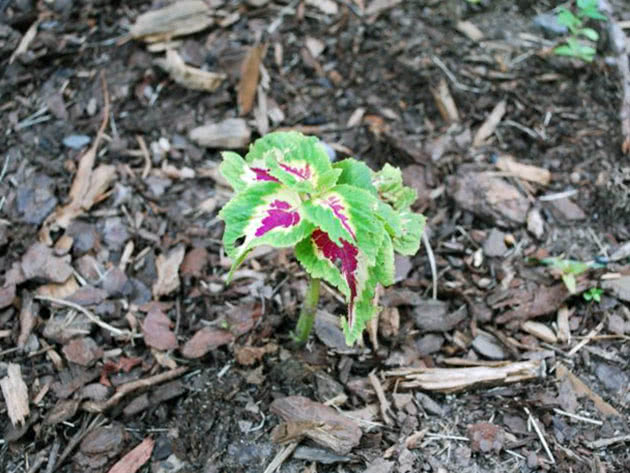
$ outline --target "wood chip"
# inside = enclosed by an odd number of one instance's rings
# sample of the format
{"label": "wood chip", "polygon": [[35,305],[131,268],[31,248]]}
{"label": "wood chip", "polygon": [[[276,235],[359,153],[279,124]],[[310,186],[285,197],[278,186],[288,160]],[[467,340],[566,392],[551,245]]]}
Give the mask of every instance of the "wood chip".
{"label": "wood chip", "polygon": [[183,356],[190,359],[199,358],[211,351],[221,346],[231,343],[234,339],[234,335],[226,330],[208,327],[204,327],[195,333],[191,339],[186,342],[181,351]]}
{"label": "wood chip", "polygon": [[520,326],[524,331],[548,343],[555,344],[558,340],[553,330],[544,324],[538,322],[532,321],[526,321]]}
{"label": "wood chip", "polygon": [[140,39],[150,43],[169,40],[175,37],[194,33],[202,30],[212,25],[211,11],[207,4],[201,0],[180,0],[162,8],[144,13],[137,18],[135,23],[130,30],[130,36],[135,39]]}
{"label": "wood chip", "polygon": [[367,7],[365,10],[365,14],[368,16],[378,15],[383,12],[394,7],[402,2],[402,0],[373,0]]}
{"label": "wood chip", "polygon": [[134,473],[140,469],[150,458],[152,453],[155,442],[152,438],[148,437],[129,452],[110,469],[107,473]]}
{"label": "wood chip", "polygon": [[175,334],[172,330],[174,326],[173,322],[164,314],[159,305],[154,303],[150,307],[142,326],[142,330],[144,337],[145,343],[150,346],[159,350],[168,350],[176,348],[178,346]]}
{"label": "wood chip", "polygon": [[506,172],[525,180],[538,183],[545,186],[549,185],[551,181],[551,173],[549,170],[536,166],[519,163],[512,157],[508,155],[504,155],[497,158],[496,167],[502,171]]}
{"label": "wood chip", "polygon": [[29,414],[29,403],[28,390],[27,386],[22,378],[20,364],[9,363],[7,367],[7,375],[0,380],[0,387],[4,397],[8,415],[13,425],[24,423]]}
{"label": "wood chip", "polygon": [[497,104],[477,131],[473,139],[473,147],[478,147],[484,144],[489,137],[493,134],[506,112],[506,101],[502,100]]}
{"label": "wood chip", "polygon": [[456,29],[463,34],[473,41],[481,41],[484,37],[483,32],[473,23],[469,21],[459,21],[456,25]]}
{"label": "wood chip", "polygon": [[241,149],[246,147],[250,140],[251,132],[245,120],[238,118],[231,118],[221,122],[208,124],[192,129],[189,133],[189,138],[201,146],[212,148],[231,149]]}
{"label": "wood chip", "polygon": [[168,50],[164,59],[156,59],[155,63],[168,73],[173,80],[178,84],[188,89],[195,90],[202,90],[210,92],[215,91],[226,78],[226,74],[205,71],[185,64],[180,55],[174,49]]}
{"label": "wood chip", "polygon": [[311,423],[310,427],[301,433],[315,442],[342,455],[349,453],[360,441],[362,434],[361,430],[355,422],[334,409],[301,396],[292,396],[276,399],[270,406],[270,411],[279,416],[286,422],[296,422]]}
{"label": "wood chip", "polygon": [[442,118],[448,123],[453,123],[458,122],[460,118],[457,107],[448,87],[446,80],[443,77],[436,88],[431,90],[434,100]]}
{"label": "wood chip", "polygon": [[316,7],[324,13],[330,15],[336,15],[338,12],[338,6],[336,2],[332,0],[305,0],[305,5]]}
{"label": "wood chip", "polygon": [[507,384],[517,382],[539,378],[541,374],[541,362],[537,360],[522,362],[506,363],[502,366],[492,367],[450,368],[403,368],[386,372],[385,376],[401,377],[400,388],[420,388],[424,390],[448,393],[460,391],[483,385]]}
{"label": "wood chip", "polygon": [[569,322],[570,310],[565,306],[561,306],[557,312],[557,321],[556,319],[558,330],[558,340],[564,343],[570,342],[571,336]]}
{"label": "wood chip", "polygon": [[251,110],[253,106],[259,79],[260,75],[260,66],[266,50],[266,44],[258,44],[249,49],[241,65],[240,76],[240,80],[236,90],[238,94],[237,98],[239,109],[239,114],[243,116],[247,115]]}

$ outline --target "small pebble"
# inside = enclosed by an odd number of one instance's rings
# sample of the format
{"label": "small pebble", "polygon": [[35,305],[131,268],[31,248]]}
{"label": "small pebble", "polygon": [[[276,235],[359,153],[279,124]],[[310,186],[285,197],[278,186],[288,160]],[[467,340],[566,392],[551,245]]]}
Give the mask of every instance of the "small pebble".
{"label": "small pebble", "polygon": [[91,142],[91,138],[86,135],[68,135],[63,140],[63,144],[67,147],[77,150],[82,148],[87,145]]}

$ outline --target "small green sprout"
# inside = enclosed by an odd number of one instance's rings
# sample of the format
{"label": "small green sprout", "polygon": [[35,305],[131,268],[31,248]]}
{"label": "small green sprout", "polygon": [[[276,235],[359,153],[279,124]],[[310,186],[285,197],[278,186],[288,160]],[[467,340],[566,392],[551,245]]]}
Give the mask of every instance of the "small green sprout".
{"label": "small green sprout", "polygon": [[583,298],[587,301],[591,301],[592,300],[598,303],[599,303],[601,299],[601,295],[603,294],[603,289],[596,287],[591,287],[590,289],[586,291],[582,294]]}
{"label": "small green sprout", "polygon": [[599,35],[595,29],[585,26],[585,22],[590,19],[602,21],[607,21],[606,16],[601,13],[598,8],[598,0],[577,0],[577,13],[575,14],[567,8],[562,6],[557,9],[557,20],[560,25],[566,26],[571,36],[567,37],[565,43],[554,48],[554,54],[575,57],[586,62],[591,62],[596,54],[596,50],[591,44],[599,39]]}
{"label": "small green sprout", "polygon": [[264,245],[279,247],[295,247],[295,255],[309,276],[307,291],[293,339],[301,343],[306,341],[313,325],[319,297],[320,280],[324,280],[343,294],[347,303],[347,315],[340,320],[347,344],[352,346],[362,334],[367,322],[379,311],[374,302],[377,284],[388,286],[394,283],[394,252],[412,256],[418,251],[425,221],[425,217],[411,210],[417,191],[403,185],[401,170],[388,164],[376,173],[365,164],[353,158],[331,163],[325,148],[318,139],[295,132],[274,132],[266,135],[252,144],[244,158],[234,152],[224,151],[220,171],[236,193],[218,214],[225,222],[223,244],[233,263],[228,278],[228,284],[235,270],[255,246]]}
{"label": "small green sprout", "polygon": [[595,269],[604,268],[603,264],[595,262],[587,262],[589,263],[567,259],[563,259],[554,257],[539,260],[539,263],[550,267],[560,272],[563,281],[570,294],[576,294],[576,276],[577,276],[591,269]]}

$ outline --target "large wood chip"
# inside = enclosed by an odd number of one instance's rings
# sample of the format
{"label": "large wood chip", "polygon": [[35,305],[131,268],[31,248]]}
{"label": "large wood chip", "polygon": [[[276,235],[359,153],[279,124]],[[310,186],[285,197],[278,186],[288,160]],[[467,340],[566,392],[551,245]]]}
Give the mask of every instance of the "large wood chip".
{"label": "large wood chip", "polygon": [[561,380],[568,379],[579,398],[580,397],[585,396],[592,400],[597,409],[605,415],[614,416],[621,416],[621,414],[611,405],[605,401],[598,395],[591,390],[582,380],[569,371],[567,367],[561,363],[557,363],[555,372],[556,374],[556,379]]}
{"label": "large wood chip", "polygon": [[469,167],[464,166],[458,170],[457,177],[449,179],[448,190],[456,202],[460,207],[473,213],[483,219],[488,219],[497,226],[510,228],[520,226],[526,222],[527,214],[530,204],[527,198],[519,192],[517,188],[500,178],[488,172],[469,172]]}
{"label": "large wood chip", "polygon": [[211,11],[207,4],[201,0],[178,0],[165,7],[147,12],[139,16],[129,32],[134,39],[140,39],[150,43],[169,40],[175,37],[191,34],[202,30],[212,25]]}
{"label": "large wood chip", "polygon": [[107,473],[134,473],[140,469],[150,458],[154,447],[155,442],[152,438],[147,437],[139,444],[115,464],[111,468]]}
{"label": "large wood chip", "polygon": [[506,101],[502,100],[497,104],[477,131],[473,139],[473,147],[477,147],[483,145],[489,137],[493,134],[506,112]]}
{"label": "large wood chip", "polygon": [[386,372],[386,376],[402,377],[402,382],[398,385],[403,388],[420,388],[424,390],[448,393],[466,390],[481,386],[490,386],[508,384],[537,378],[541,377],[541,360],[533,360],[524,362],[506,363],[502,366],[490,367],[450,368],[403,368]]}
{"label": "large wood chip", "polygon": [[189,133],[189,138],[201,146],[212,148],[231,149],[241,149],[246,147],[250,141],[251,131],[244,119],[236,118],[232,118],[221,122],[208,124],[192,129]]}
{"label": "large wood chip", "polygon": [[155,63],[167,72],[176,83],[186,88],[194,90],[201,90],[211,92],[217,89],[227,76],[224,74],[205,71],[185,64],[180,55],[175,50],[171,49],[166,52],[166,57],[162,59],[156,59]]}
{"label": "large wood chip", "polygon": [[630,276],[623,276],[619,278],[607,280],[602,282],[602,288],[603,288],[611,292],[617,298],[625,301],[630,302]]}
{"label": "large wood chip", "polygon": [[178,288],[180,284],[179,271],[180,266],[183,261],[185,254],[185,249],[183,245],[180,245],[169,251],[166,255],[162,254],[156,258],[156,268],[158,277],[152,288],[154,297],[157,298],[170,293]]}
{"label": "large wood chip", "polygon": [[12,363],[7,366],[7,375],[0,380],[0,385],[5,401],[9,418],[14,426],[20,423],[24,423],[25,419],[29,414],[29,403],[28,390],[27,386],[22,378],[20,365]]}
{"label": "large wood chip", "polygon": [[240,76],[240,80],[237,88],[238,94],[237,98],[239,107],[239,112],[241,116],[247,115],[251,110],[253,106],[260,74],[260,65],[266,49],[266,44],[259,44],[250,48],[245,57],[241,66]]}
{"label": "large wood chip", "polygon": [[[304,436],[323,446],[331,449],[337,453],[343,455],[349,453],[360,441],[362,434],[360,427],[354,421],[339,413],[334,409],[301,396],[291,396],[275,400],[270,406],[270,410],[287,422],[299,427],[290,431],[299,431],[299,436]],[[295,435],[290,439],[295,441]],[[277,438],[282,438],[277,433]]]}

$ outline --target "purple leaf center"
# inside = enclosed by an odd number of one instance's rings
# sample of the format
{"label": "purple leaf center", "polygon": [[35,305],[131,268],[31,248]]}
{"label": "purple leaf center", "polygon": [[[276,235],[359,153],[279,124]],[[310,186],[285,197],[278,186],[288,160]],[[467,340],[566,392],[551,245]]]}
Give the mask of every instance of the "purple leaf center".
{"label": "purple leaf center", "polygon": [[356,272],[358,265],[358,248],[350,243],[343,239],[340,240],[342,246],[338,245],[329,238],[328,234],[317,228],[311,236],[314,243],[324,256],[334,264],[340,261],[341,265],[341,271],[345,278],[350,290],[350,305],[348,313],[348,321],[351,326],[352,324],[351,316],[352,317],[354,301],[357,295],[357,287]]}
{"label": "purple leaf center", "polygon": [[262,220],[261,225],[255,232],[255,236],[259,237],[272,230],[279,227],[289,228],[298,224],[300,220],[299,212],[291,210],[291,205],[287,202],[275,199],[267,210],[267,216]]}
{"label": "purple leaf center", "polygon": [[292,167],[288,165],[281,163],[277,163],[284,171],[297,177],[302,180],[306,180],[310,179],[312,174],[309,164],[305,164],[303,168],[296,167]]}
{"label": "purple leaf center", "polygon": [[257,168],[253,168],[252,166],[251,170],[256,174],[256,180],[259,181],[269,181],[280,182],[276,178],[270,175],[267,169]]}
{"label": "purple leaf center", "polygon": [[327,203],[333,212],[336,217],[340,220],[343,227],[344,227],[356,242],[356,236],[354,232],[350,226],[348,222],[348,218],[343,212],[345,209],[341,203],[338,197],[332,196],[327,199]]}

